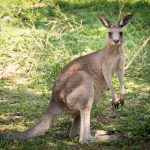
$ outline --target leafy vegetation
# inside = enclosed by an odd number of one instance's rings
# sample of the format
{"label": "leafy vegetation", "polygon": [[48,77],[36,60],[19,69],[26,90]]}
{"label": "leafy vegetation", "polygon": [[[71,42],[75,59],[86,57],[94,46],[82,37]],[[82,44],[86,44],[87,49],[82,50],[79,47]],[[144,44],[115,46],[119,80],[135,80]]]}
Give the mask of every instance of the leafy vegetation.
{"label": "leafy vegetation", "polygon": [[[0,95],[0,131],[14,132],[19,130],[22,131],[33,125],[36,119],[42,115],[46,108],[50,98],[53,82],[61,68],[70,61],[77,57],[97,50],[101,48],[105,45],[105,39],[106,29],[100,25],[96,17],[99,14],[103,14],[114,22],[124,15],[130,13],[134,14],[132,22],[125,30],[125,47],[127,56],[125,80],[126,92],[126,105],[116,110],[112,109],[110,100],[109,91],[106,91],[102,99],[92,110],[91,129],[97,129],[110,130],[116,133],[120,133],[123,138],[121,141],[109,143],[97,143],[86,145],[87,144],[80,145],[77,138],[69,138],[68,134],[71,126],[71,121],[68,117],[64,116],[58,119],[45,135],[33,139],[25,140],[14,140],[9,139],[0,141],[0,149],[6,150],[13,149],[59,149],[57,150],[67,149],[149,149],[150,145],[150,88],[149,84],[150,80],[150,54],[149,50],[150,30],[150,4],[148,0],[143,1],[133,0],[120,1],[110,0],[106,1],[102,0],[42,0],[39,2],[36,0],[0,0],[0,32],[1,70],[0,74],[1,80]],[[114,83],[117,90],[118,85],[118,81],[114,78]]]}

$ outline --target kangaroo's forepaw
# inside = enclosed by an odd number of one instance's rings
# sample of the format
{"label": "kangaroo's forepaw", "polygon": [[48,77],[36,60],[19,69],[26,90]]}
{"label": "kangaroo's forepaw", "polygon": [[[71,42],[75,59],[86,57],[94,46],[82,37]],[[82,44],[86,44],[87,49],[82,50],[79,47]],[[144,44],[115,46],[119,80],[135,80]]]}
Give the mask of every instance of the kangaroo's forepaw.
{"label": "kangaroo's forepaw", "polygon": [[116,109],[118,109],[119,105],[122,105],[120,106],[124,105],[125,102],[123,98],[118,99],[120,100],[116,99],[113,99],[112,102],[112,106]]}
{"label": "kangaroo's forepaw", "polygon": [[119,103],[121,106],[124,105],[125,102],[123,98],[120,98],[119,101]]}
{"label": "kangaroo's forepaw", "polygon": [[118,109],[120,103],[119,100],[112,100],[112,106],[116,109]]}

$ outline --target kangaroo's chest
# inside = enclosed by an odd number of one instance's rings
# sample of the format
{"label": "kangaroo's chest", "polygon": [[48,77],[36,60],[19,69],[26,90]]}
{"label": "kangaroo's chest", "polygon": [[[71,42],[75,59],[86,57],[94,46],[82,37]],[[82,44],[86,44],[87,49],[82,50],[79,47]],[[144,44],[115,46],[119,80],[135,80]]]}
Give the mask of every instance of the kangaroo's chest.
{"label": "kangaroo's chest", "polygon": [[119,65],[119,61],[121,57],[120,55],[117,55],[113,57],[112,60],[111,69],[112,73],[114,73],[116,69],[117,69]]}

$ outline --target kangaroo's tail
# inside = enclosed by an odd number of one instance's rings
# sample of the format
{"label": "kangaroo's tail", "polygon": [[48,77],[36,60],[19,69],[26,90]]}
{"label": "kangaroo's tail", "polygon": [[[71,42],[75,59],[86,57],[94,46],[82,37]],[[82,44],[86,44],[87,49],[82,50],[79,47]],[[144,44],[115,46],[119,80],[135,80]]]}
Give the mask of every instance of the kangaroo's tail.
{"label": "kangaroo's tail", "polygon": [[24,139],[30,138],[44,134],[49,128],[50,127],[53,120],[62,113],[62,111],[61,107],[59,107],[55,101],[51,101],[48,107],[46,112],[45,113],[39,121],[39,122],[34,125],[34,126],[30,128],[25,131],[17,133],[15,133],[11,135],[13,138]]}

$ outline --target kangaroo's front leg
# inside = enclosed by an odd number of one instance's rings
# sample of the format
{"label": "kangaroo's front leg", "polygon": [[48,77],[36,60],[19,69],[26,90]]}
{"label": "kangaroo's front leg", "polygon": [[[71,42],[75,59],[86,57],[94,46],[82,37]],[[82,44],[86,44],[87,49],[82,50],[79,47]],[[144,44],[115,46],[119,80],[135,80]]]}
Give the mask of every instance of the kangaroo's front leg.
{"label": "kangaroo's front leg", "polygon": [[112,75],[111,68],[107,66],[110,66],[109,64],[107,65],[106,64],[102,66],[102,69],[103,75],[108,87],[110,88],[112,99],[112,105],[116,108],[118,108],[119,104],[119,101],[116,96],[114,88],[112,81]]}
{"label": "kangaroo's front leg", "polygon": [[118,65],[116,69],[116,73],[119,81],[120,87],[120,96],[119,103],[122,105],[124,105],[124,96],[125,92],[124,87],[124,73],[125,59],[125,55],[126,54],[122,53],[120,59],[118,63]]}
{"label": "kangaroo's front leg", "polygon": [[117,75],[119,80],[120,86],[120,96],[119,103],[122,105],[124,105],[124,92],[125,94],[124,87],[124,70],[122,69],[118,69],[116,72]]}

